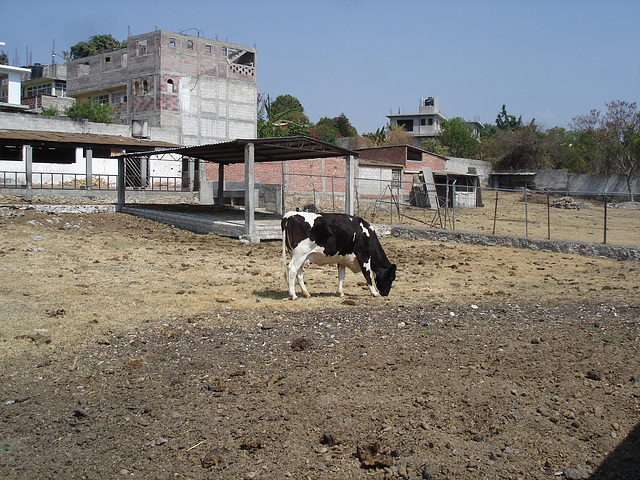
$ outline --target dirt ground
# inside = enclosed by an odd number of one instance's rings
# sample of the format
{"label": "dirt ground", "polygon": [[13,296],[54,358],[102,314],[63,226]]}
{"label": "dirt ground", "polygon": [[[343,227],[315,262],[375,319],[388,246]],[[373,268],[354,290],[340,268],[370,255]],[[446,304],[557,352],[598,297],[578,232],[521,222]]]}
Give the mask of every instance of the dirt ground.
{"label": "dirt ground", "polygon": [[311,266],[304,274],[312,299],[287,300],[278,242],[249,245],[212,235],[200,235],[122,214],[50,214],[4,209],[0,217],[0,416],[0,477],[10,479],[308,479],[463,479],[640,478],[640,267],[638,263],[504,248],[407,241],[388,237],[381,240],[389,259],[398,265],[398,277],[388,298],[371,298],[361,276],[347,273],[344,298],[336,297],[337,275],[335,268]]}

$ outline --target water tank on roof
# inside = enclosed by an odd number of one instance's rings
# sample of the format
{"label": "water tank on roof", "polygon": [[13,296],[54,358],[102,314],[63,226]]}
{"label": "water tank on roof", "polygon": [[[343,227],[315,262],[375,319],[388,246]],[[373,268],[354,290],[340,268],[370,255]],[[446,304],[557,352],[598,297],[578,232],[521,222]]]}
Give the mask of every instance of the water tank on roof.
{"label": "water tank on roof", "polygon": [[37,63],[29,68],[31,68],[31,79],[35,79],[44,77],[43,76],[43,72],[44,66],[40,64]]}
{"label": "water tank on roof", "polygon": [[434,98],[432,97],[428,97],[424,102],[424,106],[434,106]]}

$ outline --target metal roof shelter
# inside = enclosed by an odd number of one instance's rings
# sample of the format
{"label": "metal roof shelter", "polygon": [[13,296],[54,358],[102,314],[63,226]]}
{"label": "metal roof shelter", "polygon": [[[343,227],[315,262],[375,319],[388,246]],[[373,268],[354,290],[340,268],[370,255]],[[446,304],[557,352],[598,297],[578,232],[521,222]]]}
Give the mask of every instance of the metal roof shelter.
{"label": "metal roof shelter", "polygon": [[316,158],[345,157],[346,199],[345,197],[346,213],[354,214],[354,200],[355,158],[359,155],[354,151],[304,136],[286,137],[251,139],[238,139],[223,143],[126,154],[118,156],[118,206],[120,210],[125,204],[125,161],[138,158],[163,157],[175,160],[176,156],[193,158],[219,164],[218,189],[217,202],[222,206],[224,194],[224,165],[239,163],[244,163],[245,191],[245,238],[251,242],[259,241],[255,234],[255,202],[252,194],[254,187],[254,164],[262,162],[277,162]]}

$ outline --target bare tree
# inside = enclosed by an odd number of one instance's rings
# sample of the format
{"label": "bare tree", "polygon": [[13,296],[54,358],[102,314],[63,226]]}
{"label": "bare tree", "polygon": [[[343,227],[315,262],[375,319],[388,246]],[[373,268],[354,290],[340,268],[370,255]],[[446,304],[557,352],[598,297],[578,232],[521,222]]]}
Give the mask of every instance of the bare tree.
{"label": "bare tree", "polygon": [[592,147],[594,161],[598,162],[595,166],[598,173],[618,173],[625,176],[627,187],[633,201],[633,193],[631,187],[631,180],[638,172],[640,168],[640,113],[635,102],[628,102],[617,100],[606,104],[607,110],[603,113],[593,109],[589,114],[575,117],[572,122],[572,127],[580,136],[578,140]]}

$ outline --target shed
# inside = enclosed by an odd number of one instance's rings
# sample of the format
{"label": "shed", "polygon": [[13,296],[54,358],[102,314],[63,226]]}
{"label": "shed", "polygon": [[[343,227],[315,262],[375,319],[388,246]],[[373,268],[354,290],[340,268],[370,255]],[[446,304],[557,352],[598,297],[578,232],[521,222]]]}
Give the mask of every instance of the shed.
{"label": "shed", "polygon": [[252,243],[260,240],[255,233],[254,167],[255,162],[276,162],[324,157],[345,157],[345,167],[346,189],[345,195],[346,213],[354,214],[355,178],[355,158],[358,154],[354,151],[304,136],[286,137],[251,139],[239,139],[222,143],[118,155],[118,208],[122,209],[126,201],[125,192],[126,162],[135,162],[136,159],[145,161],[151,157],[159,157],[172,161],[177,161],[187,157],[200,161],[218,164],[218,186],[217,203],[222,206],[224,199],[224,165],[239,163],[244,163],[245,193],[245,227],[244,238]]}

